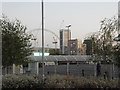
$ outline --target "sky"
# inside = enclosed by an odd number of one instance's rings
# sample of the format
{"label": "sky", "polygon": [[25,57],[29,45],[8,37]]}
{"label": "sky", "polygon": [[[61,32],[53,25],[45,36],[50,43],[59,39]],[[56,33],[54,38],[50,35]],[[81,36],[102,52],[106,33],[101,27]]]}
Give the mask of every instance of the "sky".
{"label": "sky", "polygon": [[[85,37],[89,35],[90,35],[90,33],[98,31],[100,27],[100,21],[104,19],[105,18],[110,18],[117,15],[118,13],[118,3],[116,2],[45,2],[44,5],[44,12],[45,28],[55,33],[59,38],[59,30],[62,28],[66,28],[67,25],[71,24],[70,31],[71,29],[72,34],[72,38],[84,40]],[[38,45],[39,42],[41,46],[41,34],[38,33],[42,32],[34,29],[41,28],[41,3],[39,2],[7,2],[7,1],[2,3],[2,13],[9,17],[11,19],[9,20],[14,20],[16,18],[21,21],[22,24],[26,26],[27,26],[27,30],[29,33],[32,29],[32,32],[38,40],[39,41],[34,42],[34,45]],[[51,33],[47,32],[45,32],[45,46],[53,47],[55,46],[51,43],[54,41],[53,37],[55,36]]]}

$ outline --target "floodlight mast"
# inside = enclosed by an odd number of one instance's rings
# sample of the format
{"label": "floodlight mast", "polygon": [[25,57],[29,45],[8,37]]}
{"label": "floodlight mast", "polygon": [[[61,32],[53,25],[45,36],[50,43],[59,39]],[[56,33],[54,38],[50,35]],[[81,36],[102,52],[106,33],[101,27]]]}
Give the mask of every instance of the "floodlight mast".
{"label": "floodlight mast", "polygon": [[42,77],[44,83],[45,74],[44,76],[44,7],[43,0],[42,1],[41,5],[42,3],[42,70],[43,68]]}
{"label": "floodlight mast", "polygon": [[65,27],[69,28],[68,29],[68,31],[71,26],[71,24]]}

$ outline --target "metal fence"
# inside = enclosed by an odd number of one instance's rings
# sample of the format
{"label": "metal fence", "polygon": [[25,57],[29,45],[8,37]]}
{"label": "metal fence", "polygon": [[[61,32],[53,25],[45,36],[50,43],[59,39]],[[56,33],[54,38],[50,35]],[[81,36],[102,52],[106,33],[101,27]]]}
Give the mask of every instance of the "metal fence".
{"label": "metal fence", "polygon": [[[62,65],[55,64],[57,65],[49,65],[44,67],[45,69],[45,75],[55,75],[53,74],[60,75],[69,75],[67,74],[75,76],[81,76],[79,77],[83,76],[86,77],[95,76],[97,75],[97,71],[96,69],[97,65],[96,63],[90,64],[85,63],[69,64],[66,63]],[[101,64],[101,70],[100,70],[101,72],[100,77],[104,77],[105,74],[107,74],[108,78],[112,79],[112,78],[116,79],[114,78],[118,78],[118,67],[116,65],[112,64]],[[28,73],[32,75],[34,74],[37,74],[36,65],[35,63],[32,63],[31,67],[31,71]],[[13,74],[12,68],[8,68],[8,72],[9,74]],[[22,74],[27,74],[28,67],[27,67],[25,68],[24,69],[24,73]],[[43,75],[42,74],[42,67],[40,67],[39,70],[39,74]],[[3,76],[5,73],[4,71],[5,71],[3,68]]]}
{"label": "metal fence", "polygon": [[[67,75],[69,74],[75,76],[82,76],[87,77],[92,76],[96,76],[97,72],[96,68],[96,64],[79,64],[73,65],[75,64],[71,65],[71,63],[68,68],[67,64],[65,65],[59,65],[49,66],[45,66],[45,75],[51,75],[55,74],[62,75]],[[106,74],[108,78],[112,79],[114,78],[118,78],[118,71],[117,66],[116,66],[112,64],[101,64],[101,72],[100,77],[104,77],[105,75]],[[42,68],[40,68],[39,71],[40,74],[42,74]]]}

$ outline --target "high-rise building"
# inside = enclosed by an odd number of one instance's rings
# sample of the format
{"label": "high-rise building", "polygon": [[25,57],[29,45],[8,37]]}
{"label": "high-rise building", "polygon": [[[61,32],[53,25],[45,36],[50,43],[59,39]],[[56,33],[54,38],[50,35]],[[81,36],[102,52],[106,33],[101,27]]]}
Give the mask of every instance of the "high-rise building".
{"label": "high-rise building", "polygon": [[67,54],[68,53],[67,48],[68,50],[68,40],[72,39],[71,38],[71,32],[68,28],[68,30],[61,29],[63,30],[60,30],[60,54]]}
{"label": "high-rise building", "polygon": [[86,44],[86,55],[92,55],[92,41],[90,40],[84,40],[84,44]]}

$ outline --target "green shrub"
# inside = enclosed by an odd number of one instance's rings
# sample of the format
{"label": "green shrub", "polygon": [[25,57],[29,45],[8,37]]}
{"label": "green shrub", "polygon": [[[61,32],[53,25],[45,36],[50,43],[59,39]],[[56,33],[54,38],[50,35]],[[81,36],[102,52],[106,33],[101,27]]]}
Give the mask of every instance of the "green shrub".
{"label": "green shrub", "polygon": [[44,84],[41,76],[25,76],[9,75],[5,75],[7,76],[3,76],[2,84],[3,88],[117,88],[117,84],[118,80],[107,80],[102,78],[92,77],[84,78],[86,77],[78,77],[68,76],[58,75],[46,76]]}
{"label": "green shrub", "polygon": [[2,83],[3,81],[2,86],[4,88],[32,88],[36,86],[38,86],[40,80],[36,77],[32,76],[22,76],[10,75],[6,75],[8,76],[3,76],[3,78]]}

